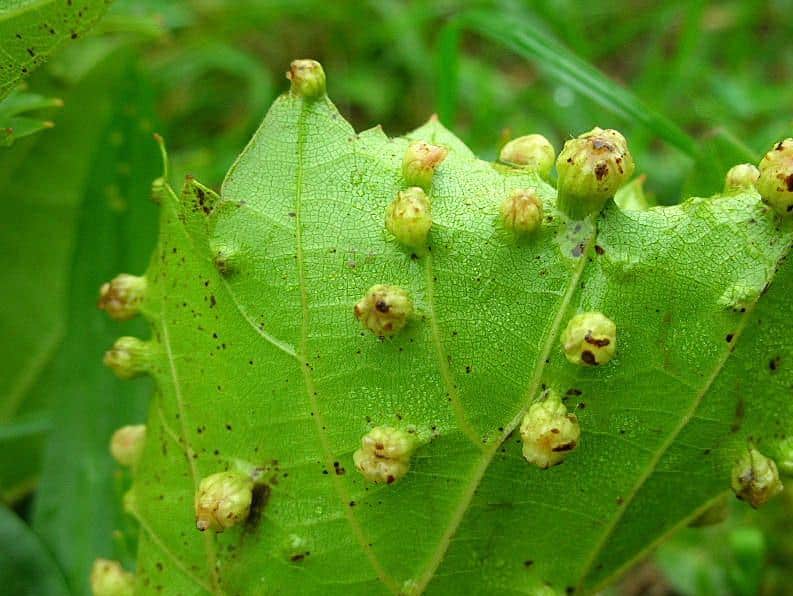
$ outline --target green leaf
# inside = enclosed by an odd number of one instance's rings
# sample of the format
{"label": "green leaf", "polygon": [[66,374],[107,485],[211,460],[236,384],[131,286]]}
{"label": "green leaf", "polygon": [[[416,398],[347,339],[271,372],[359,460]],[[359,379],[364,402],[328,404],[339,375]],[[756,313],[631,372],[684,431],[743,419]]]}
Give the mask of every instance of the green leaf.
{"label": "green leaf", "polygon": [[[75,239],[77,214],[90,176],[90,161],[99,140],[106,107],[96,97],[98,88],[95,82],[92,86],[76,86],[66,95],[67,105],[57,116],[58,125],[50,134],[19,140],[11,149],[0,152],[0,184],[5,202],[14,205],[14,216],[0,221],[0,251],[13,257],[5,260],[0,274],[4,287],[13,288],[0,311],[0,332],[15,341],[4,342],[0,348],[0,429],[10,424],[18,417],[46,419],[57,383],[51,377],[52,362],[64,336],[66,324],[66,301],[70,262]],[[38,474],[43,434],[38,431],[29,436],[12,438],[1,432],[0,447],[10,456],[0,459],[0,486],[4,499],[11,499],[29,490]],[[4,101],[23,106],[37,103],[29,96],[20,103],[20,94],[11,96]],[[87,106],[96,110],[89,118]],[[41,176],[44,168],[51,175]]]}
{"label": "green leaf", "polygon": [[0,100],[8,95],[18,82],[47,60],[52,53],[66,40],[77,38],[91,27],[107,10],[110,0],[10,0],[0,7],[0,37],[3,41],[3,51],[0,57]]}
{"label": "green leaf", "polygon": [[[767,564],[767,546],[763,533],[752,516],[733,515],[725,521],[712,527],[685,529],[659,548],[654,558],[675,591],[686,596],[697,596],[703,594],[720,594],[740,596],[749,596],[764,593],[775,593],[763,585],[764,569]],[[769,518],[774,519],[772,509]]]}
{"label": "green leaf", "polygon": [[38,538],[22,520],[4,506],[0,506],[0,582],[5,593],[23,596],[34,596],[42,594],[57,596],[69,594],[64,578],[51,556]]}
{"label": "green leaf", "polygon": [[[138,334],[142,328],[140,322],[126,323],[121,327],[96,308],[99,286],[120,271],[139,272],[147,265],[150,244],[155,239],[156,209],[149,199],[151,179],[159,168],[159,156],[152,135],[152,93],[138,69],[132,48],[126,48],[110,55],[87,74],[65,107],[64,118],[76,118],[89,138],[83,151],[63,149],[79,134],[50,139],[49,151],[68,154],[68,168],[82,175],[70,180],[77,208],[73,243],[68,254],[68,283],[63,340],[54,355],[51,370],[36,385],[36,391],[48,393],[53,427],[45,450],[40,482],[34,505],[33,526],[63,569],[70,587],[75,594],[87,593],[90,567],[95,557],[124,558],[123,539],[118,542],[113,533],[129,531],[129,519],[122,515],[121,502],[127,480],[109,454],[108,447],[113,430],[123,425],[142,421],[151,388],[149,383],[124,384],[97,364],[119,330]],[[41,181],[57,185],[57,175],[25,180],[32,187],[41,188]],[[43,162],[31,161],[30,167],[40,171]]]}
{"label": "green leaf", "polygon": [[[13,339],[0,347],[0,447],[7,456],[0,459],[0,497],[10,503],[30,492],[38,481],[46,436],[52,427],[52,406],[60,401],[64,386],[81,382],[81,391],[89,395],[89,404],[104,399],[105,384],[91,386],[75,362],[93,364],[104,346],[99,338],[90,341],[85,329],[104,329],[106,343],[112,336],[101,312],[94,310],[99,286],[119,269],[143,268],[149,250],[145,238],[153,238],[153,208],[137,197],[133,203],[130,192],[148,193],[148,178],[129,184],[131,158],[139,161],[143,170],[153,173],[157,167],[157,153],[149,132],[153,122],[149,99],[142,91],[137,96],[121,85],[122,77],[131,77],[134,85],[140,78],[125,59],[117,63],[118,72],[113,70],[112,59],[106,57],[102,69],[95,65],[80,82],[66,92],[66,105],[57,115],[57,126],[49,135],[24,139],[0,154],[0,182],[6,202],[14,205],[14,216],[0,222],[0,251],[15,258],[6,259],[0,277],[5,287],[13,288],[0,311],[0,332]],[[119,236],[118,243],[128,242],[132,249],[120,245],[112,252],[106,236],[87,233],[80,229],[80,217],[90,219],[81,225],[90,229],[108,215],[108,225],[129,214],[134,215],[129,226],[141,226],[141,236],[133,242]],[[80,242],[95,242],[86,252],[112,259],[103,265],[99,258],[81,264],[82,268],[95,267],[88,279],[78,279],[76,269]],[[88,314],[69,320],[69,287],[82,283],[80,300],[71,309],[84,309]],[[94,437],[96,451],[107,461],[106,445],[109,435]],[[8,98],[20,105],[46,104],[49,100],[30,96],[23,103],[16,94]],[[125,420],[123,409],[110,413],[119,424]],[[113,147],[104,151],[107,161],[98,163],[99,146]],[[148,210],[146,225],[140,224],[140,209]],[[118,114],[126,106],[137,120]],[[74,432],[59,422],[59,432]],[[67,366],[58,360],[68,353]],[[96,200],[89,205],[88,198],[96,193]],[[102,375],[103,384],[114,381]],[[122,203],[126,200],[132,205],[128,210]],[[72,349],[81,344],[85,351]],[[59,407],[70,407],[68,400]]]}
{"label": "green leaf", "polygon": [[58,98],[50,98],[37,94],[27,92],[21,88],[17,88],[11,95],[0,101],[0,146],[9,146],[19,139],[50,128],[55,124],[50,120],[44,120],[28,113],[53,108],[59,108],[63,106],[63,101]]}
{"label": "green leaf", "polygon": [[[482,162],[435,119],[409,135],[450,149],[432,181],[430,250],[418,255],[405,250],[384,230],[384,210],[402,188],[401,165],[409,140],[387,138],[379,127],[357,134],[324,96],[312,102],[291,93],[276,100],[261,127],[228,174],[219,197],[189,178],[180,196],[168,189],[162,203],[160,242],[146,275],[150,286],[141,310],[153,328],[144,356],[158,389],[148,420],[148,440],[129,503],[142,528],[137,571],[139,591],[152,594],[160,585],[175,593],[345,592],[350,593],[536,593],[542,590],[593,592],[729,491],[731,470],[751,441],[761,451],[774,457],[779,439],[793,432],[793,345],[787,333],[793,292],[792,225],[766,208],[754,192],[631,211],[612,205],[587,221],[571,221],[555,208],[556,191],[530,172]],[[517,425],[546,387],[557,391],[580,420],[581,441],[560,466],[540,470],[523,459]],[[249,521],[217,535],[195,531],[193,499],[202,477],[252,465],[266,482]],[[371,485],[356,470],[352,456],[366,433],[379,424],[413,432],[420,442],[406,477],[391,485]],[[610,364],[587,369],[565,359],[559,337],[573,314],[600,310],[617,323],[618,350]],[[371,285],[399,284],[413,297],[415,315],[404,330],[390,339],[378,340],[356,321],[352,309]],[[535,187],[548,216],[535,236],[516,242],[498,223],[500,204],[511,189]]]}

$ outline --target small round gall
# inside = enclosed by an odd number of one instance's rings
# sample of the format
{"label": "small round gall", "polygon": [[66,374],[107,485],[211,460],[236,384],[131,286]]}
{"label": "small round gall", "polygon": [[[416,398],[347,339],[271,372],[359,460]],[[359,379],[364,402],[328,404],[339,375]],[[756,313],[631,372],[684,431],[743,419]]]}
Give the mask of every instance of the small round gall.
{"label": "small round gall", "polygon": [[290,69],[286,74],[287,79],[291,81],[291,93],[306,99],[315,99],[325,95],[326,87],[326,78],[323,68],[319,62],[309,59],[299,59],[291,62]]}
{"label": "small round gall", "polygon": [[420,187],[426,191],[430,189],[435,171],[448,155],[448,150],[443,147],[430,144],[424,141],[413,141],[409,145],[403,158],[402,167],[403,178],[406,185]]}
{"label": "small round gall", "polygon": [[393,335],[400,331],[407,323],[413,311],[412,302],[407,291],[397,286],[381,284],[371,287],[360,301],[354,306],[354,314],[366,328],[379,337],[385,337]]}
{"label": "small round gall", "polygon": [[539,134],[531,134],[513,139],[504,145],[499,154],[499,160],[504,163],[537,172],[542,178],[547,180],[553,167],[556,155],[554,147],[545,137]]}
{"label": "small round gall", "polygon": [[230,277],[236,273],[240,269],[241,254],[236,246],[216,241],[210,241],[210,248],[213,264],[220,275],[224,277]]}
{"label": "small round gall", "polygon": [[254,483],[250,476],[236,471],[229,471],[213,474],[202,479],[195,497],[196,528],[201,531],[212,530],[219,533],[247,519],[250,513]]}
{"label": "small round gall", "polygon": [[133,596],[134,592],[134,575],[122,568],[121,564],[117,561],[99,558],[93,562],[90,578],[90,585],[93,596]]}
{"label": "small round gall", "polygon": [[100,289],[100,295],[97,306],[101,309],[106,311],[110,317],[116,320],[129,320],[139,313],[140,305],[145,296],[147,284],[146,277],[126,274],[120,274],[109,282],[103,284]]}
{"label": "small round gall", "polygon": [[605,204],[632,176],[634,169],[633,159],[628,149],[626,139],[617,130],[596,128],[590,131],[566,142],[556,161],[558,177],[557,187],[558,195],[558,207],[573,219],[582,219],[601,210]]}
{"label": "small round gall", "polygon": [[106,351],[103,358],[103,364],[111,369],[120,379],[131,379],[148,371],[151,357],[151,344],[135,337],[123,336],[116,341],[110,350]]}
{"label": "small round gall", "polygon": [[588,366],[595,366],[605,364],[613,358],[616,350],[616,326],[614,322],[600,312],[584,312],[571,318],[561,336],[561,342],[566,358],[573,364]]}
{"label": "small round gall", "polygon": [[418,249],[426,246],[428,234],[432,224],[430,205],[429,199],[423,189],[419,187],[411,187],[405,190],[400,191],[394,201],[387,207],[385,221],[386,227],[397,239],[401,243],[411,248]]}
{"label": "small round gall", "polygon": [[746,163],[733,166],[727,173],[725,177],[724,193],[732,193],[744,190],[750,190],[754,188],[760,176],[758,168],[752,164]]}
{"label": "small round gall", "polygon": [[523,456],[528,462],[541,468],[546,469],[559,463],[572,451],[577,447],[580,437],[580,426],[576,415],[569,412],[559,396],[555,391],[549,390],[542,401],[532,404],[522,420],[520,427],[520,432],[523,444]]}
{"label": "small round gall", "polygon": [[409,469],[411,456],[416,446],[415,438],[405,431],[384,426],[379,426],[374,428],[361,439],[361,448],[355,451],[353,455],[353,461],[358,471],[368,480],[375,483],[392,484],[405,476]]}
{"label": "small round gall", "polygon": [[788,138],[779,142],[764,156],[759,165],[760,175],[756,185],[763,201],[781,215],[793,215],[793,138]]}
{"label": "small round gall", "polygon": [[749,503],[754,508],[761,506],[773,497],[780,493],[783,489],[775,462],[762,454],[754,448],[750,448],[741,458],[739,462],[734,466],[732,473],[732,488],[738,498]]}
{"label": "small round gall", "polygon": [[120,428],[113,433],[110,443],[110,452],[113,458],[122,466],[131,467],[137,464],[142,454],[145,445],[146,433],[146,425],[129,425]]}
{"label": "small round gall", "polygon": [[535,188],[514,190],[505,198],[500,207],[502,221],[505,228],[519,235],[529,234],[539,229],[543,218],[543,207],[542,200],[538,197]]}

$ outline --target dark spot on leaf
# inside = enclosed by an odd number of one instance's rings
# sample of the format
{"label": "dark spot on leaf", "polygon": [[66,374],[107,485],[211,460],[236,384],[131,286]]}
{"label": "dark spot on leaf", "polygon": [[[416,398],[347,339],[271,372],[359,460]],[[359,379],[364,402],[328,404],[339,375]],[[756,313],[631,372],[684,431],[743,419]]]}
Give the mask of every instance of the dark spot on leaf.
{"label": "dark spot on leaf", "polygon": [[594,355],[591,351],[584,350],[581,355],[582,361],[589,365],[596,365],[597,363],[596,359]]}
{"label": "dark spot on leaf", "polygon": [[777,355],[770,360],[768,365],[771,372],[774,373],[778,370],[781,361],[781,357]]}
{"label": "dark spot on leaf", "polygon": [[731,343],[734,337],[734,336],[732,333],[728,333],[725,338],[726,342]]}
{"label": "dark spot on leaf", "polygon": [[603,247],[599,245],[595,245],[595,251],[598,255],[602,255],[606,252],[605,251]]}

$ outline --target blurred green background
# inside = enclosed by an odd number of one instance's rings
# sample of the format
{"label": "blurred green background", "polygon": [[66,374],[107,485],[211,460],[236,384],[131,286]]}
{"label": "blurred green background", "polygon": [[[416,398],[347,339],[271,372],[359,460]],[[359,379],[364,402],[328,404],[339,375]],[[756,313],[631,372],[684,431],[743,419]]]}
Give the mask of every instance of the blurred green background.
{"label": "blurred green background", "polygon": [[[142,421],[151,387],[145,380],[121,384],[100,366],[101,354],[119,334],[146,334],[138,323],[111,323],[94,308],[99,284],[121,271],[143,271],[156,235],[156,208],[148,199],[151,181],[162,172],[153,132],[160,132],[169,147],[173,182],[188,173],[216,189],[276,95],[287,89],[284,73],[293,58],[311,57],[324,63],[330,97],[359,131],[380,123],[393,136],[418,127],[434,112],[484,159],[493,159],[509,137],[540,131],[559,149],[565,139],[596,126],[619,128],[627,137],[650,198],[661,205],[720,191],[724,173],[734,162],[757,161],[772,142],[793,132],[793,1],[676,1],[538,0],[534,2],[245,0],[119,0],[89,32],[76,34],[0,106],[0,128],[17,128],[1,137],[0,186],[9,209],[0,225],[3,286],[8,290],[0,312],[0,330],[6,339],[0,353],[0,542],[0,583],[16,594],[86,593],[89,565],[98,555],[134,563],[135,529],[120,508],[127,479],[107,455],[107,442],[116,426]],[[728,520],[712,527],[686,530],[611,590],[620,594],[793,594],[793,501],[789,493],[759,514],[730,502]]]}

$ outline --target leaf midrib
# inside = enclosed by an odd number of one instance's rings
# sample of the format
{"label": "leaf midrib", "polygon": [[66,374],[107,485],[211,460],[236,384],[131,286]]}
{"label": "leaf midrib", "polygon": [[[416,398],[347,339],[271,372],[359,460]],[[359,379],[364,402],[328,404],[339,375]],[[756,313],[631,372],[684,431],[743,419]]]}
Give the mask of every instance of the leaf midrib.
{"label": "leaf midrib", "polygon": [[[332,469],[334,458],[330,443],[325,430],[324,418],[318,404],[317,393],[308,359],[308,342],[310,335],[310,313],[306,280],[302,240],[302,209],[304,154],[304,148],[307,137],[306,120],[312,105],[303,100],[301,104],[297,125],[297,159],[295,177],[295,200],[294,207],[295,219],[296,263],[301,306],[301,319],[300,342],[297,352],[297,356],[304,379],[305,388],[311,408],[314,414],[313,418],[327,469]],[[340,500],[341,507],[350,526],[353,535],[359,544],[381,582],[391,593],[399,593],[399,585],[386,571],[366,539],[360,524],[352,509],[346,505],[350,500],[350,496],[337,475],[331,475],[331,481]],[[330,102],[326,97],[322,101]]]}
{"label": "leaf midrib", "polygon": [[435,285],[432,253],[428,252],[424,257],[425,261],[425,281],[427,300],[429,308],[428,319],[430,326],[433,347],[438,365],[439,372],[454,414],[461,431],[478,450],[483,450],[483,445],[474,428],[468,419],[461,401],[460,394],[449,366],[446,352],[442,340],[435,305]]}
{"label": "leaf midrib", "polygon": [[521,400],[521,405],[517,413],[507,425],[498,440],[494,441],[489,449],[483,452],[479,464],[475,469],[468,485],[464,491],[447,527],[442,536],[438,548],[429,559],[424,571],[416,582],[416,594],[423,593],[443,560],[451,542],[465,515],[486,471],[501,446],[518,426],[540,387],[548,357],[559,339],[561,325],[572,301],[588,261],[588,256],[592,249],[597,235],[597,228],[593,221],[592,231],[578,263],[572,274],[548,333],[546,341],[537,359],[525,391]]}

